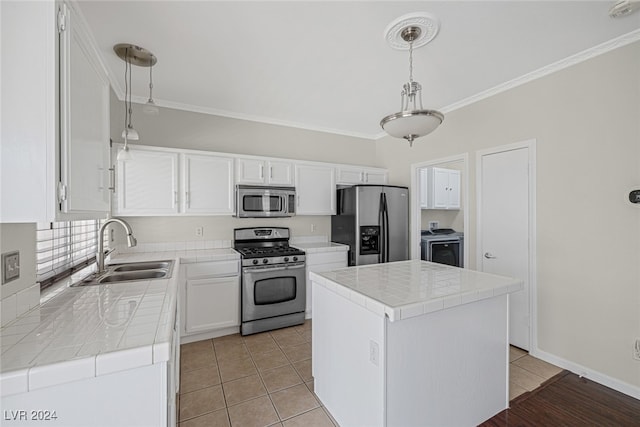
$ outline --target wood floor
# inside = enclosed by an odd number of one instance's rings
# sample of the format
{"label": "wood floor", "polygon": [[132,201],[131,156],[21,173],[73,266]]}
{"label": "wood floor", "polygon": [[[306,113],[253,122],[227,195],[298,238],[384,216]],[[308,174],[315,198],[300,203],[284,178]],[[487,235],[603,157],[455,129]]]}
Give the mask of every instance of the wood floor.
{"label": "wood floor", "polygon": [[640,401],[631,397],[564,370],[541,385],[538,389],[524,394],[512,400],[510,408],[502,412],[480,425],[484,427],[547,426],[630,426],[640,426]]}

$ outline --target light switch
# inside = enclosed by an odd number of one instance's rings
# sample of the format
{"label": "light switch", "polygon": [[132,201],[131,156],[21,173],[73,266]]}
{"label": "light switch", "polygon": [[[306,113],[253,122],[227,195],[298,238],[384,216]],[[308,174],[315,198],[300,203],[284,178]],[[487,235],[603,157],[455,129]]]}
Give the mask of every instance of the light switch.
{"label": "light switch", "polygon": [[20,266],[19,251],[15,251],[2,254],[2,284],[4,284],[17,279],[20,277]]}

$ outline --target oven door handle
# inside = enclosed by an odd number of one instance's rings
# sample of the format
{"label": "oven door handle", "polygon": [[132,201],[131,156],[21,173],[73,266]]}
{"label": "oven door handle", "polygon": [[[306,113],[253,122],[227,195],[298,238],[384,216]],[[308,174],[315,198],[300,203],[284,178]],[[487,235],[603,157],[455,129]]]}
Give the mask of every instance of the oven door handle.
{"label": "oven door handle", "polygon": [[274,271],[280,271],[298,269],[306,267],[304,262],[298,262],[300,263],[291,264],[281,267],[260,266],[252,267],[244,267],[242,272],[247,273],[265,271],[271,272]]}

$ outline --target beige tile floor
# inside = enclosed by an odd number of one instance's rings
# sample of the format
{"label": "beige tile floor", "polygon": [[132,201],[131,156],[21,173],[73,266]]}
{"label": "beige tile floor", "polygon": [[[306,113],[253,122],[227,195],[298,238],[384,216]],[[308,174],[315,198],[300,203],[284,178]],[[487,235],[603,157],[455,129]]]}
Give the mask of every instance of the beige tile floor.
{"label": "beige tile floor", "polygon": [[[313,379],[311,373],[311,320],[302,325],[243,337],[238,334],[181,345],[181,377],[179,403],[179,427],[254,426],[284,426],[331,427],[338,426],[313,392]],[[518,348],[510,347],[510,399],[534,389],[547,379],[558,373],[561,369],[533,357]]]}

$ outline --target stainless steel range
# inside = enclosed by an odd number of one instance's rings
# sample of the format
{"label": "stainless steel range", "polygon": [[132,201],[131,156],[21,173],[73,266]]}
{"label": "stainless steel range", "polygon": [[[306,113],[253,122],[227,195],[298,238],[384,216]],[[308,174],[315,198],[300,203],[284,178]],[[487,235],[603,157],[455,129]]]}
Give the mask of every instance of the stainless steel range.
{"label": "stainless steel range", "polygon": [[234,228],[234,249],[240,253],[242,258],[241,315],[241,336],[265,331],[304,323],[306,299],[306,264],[304,251],[289,245],[289,229],[280,227]]}

